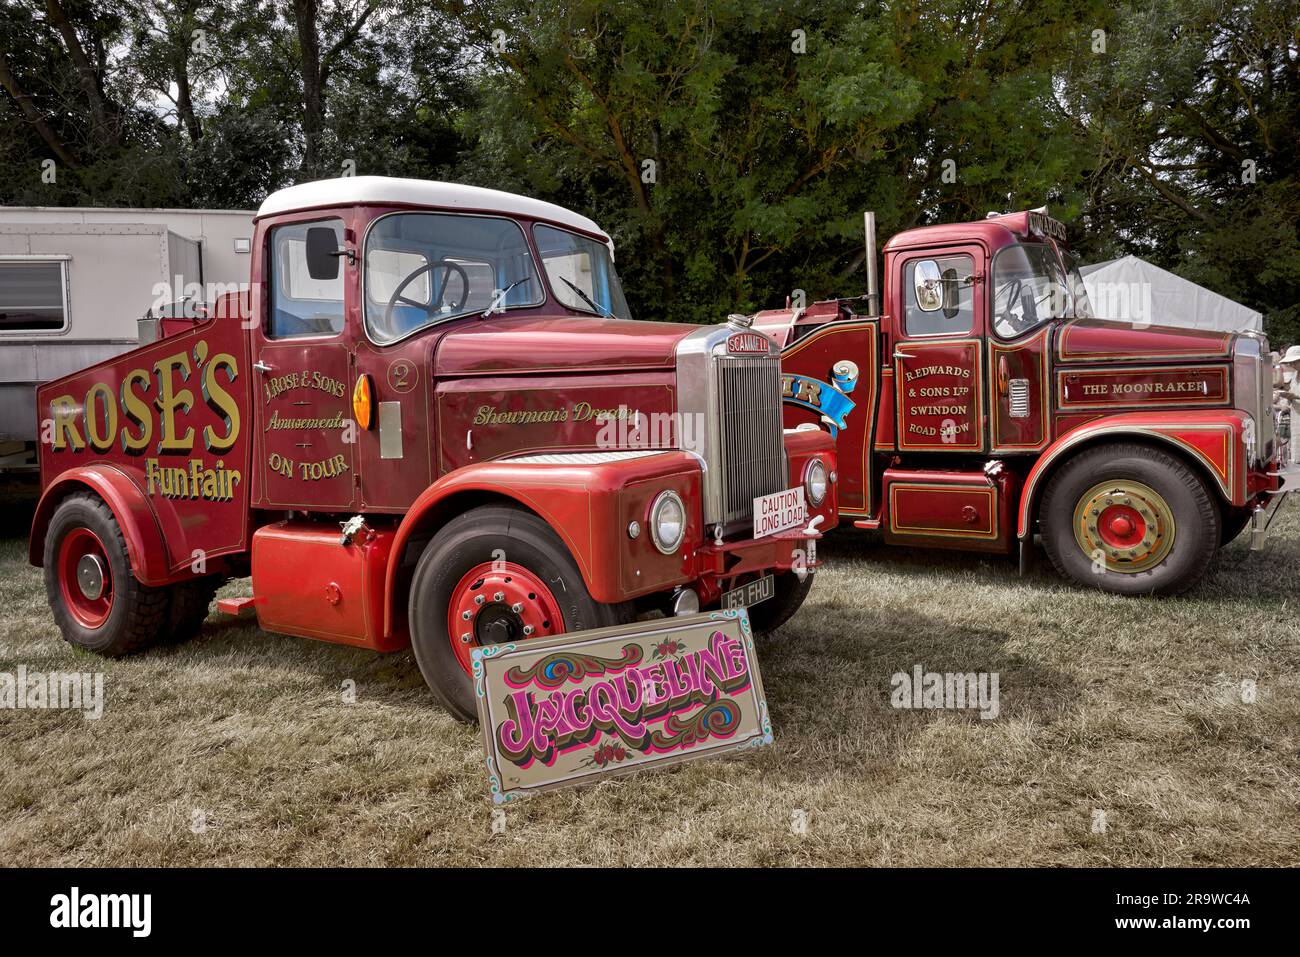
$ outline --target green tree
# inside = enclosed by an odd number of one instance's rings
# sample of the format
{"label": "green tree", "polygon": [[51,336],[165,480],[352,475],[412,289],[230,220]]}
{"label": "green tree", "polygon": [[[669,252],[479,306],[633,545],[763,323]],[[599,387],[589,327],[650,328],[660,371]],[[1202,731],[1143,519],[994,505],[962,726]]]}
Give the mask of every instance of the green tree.
{"label": "green tree", "polygon": [[[796,288],[813,295],[861,291],[861,212],[876,209],[884,231],[1054,198],[1075,209],[1082,201],[1075,188],[1087,163],[1069,129],[1051,112],[1053,66],[1066,46],[1080,43],[1078,22],[1097,3],[1058,2],[1050,15],[1029,4],[952,2],[902,3],[677,2],[653,9],[630,3],[569,2],[542,13],[518,0],[500,0],[468,7],[465,23],[484,68],[483,142],[494,165],[477,171],[582,205],[623,232],[621,265],[640,316],[712,322],[727,312],[776,305]],[[944,183],[945,159],[957,170],[954,183]]]}
{"label": "green tree", "polygon": [[1299,4],[1296,0],[1180,0],[1149,0],[1117,6],[1109,20],[1104,51],[1063,65],[1058,111],[1096,160],[1086,180],[1086,243],[1096,259],[1132,252],[1265,313],[1266,330],[1278,344],[1300,342],[1300,163],[1295,146],[1300,137]]}

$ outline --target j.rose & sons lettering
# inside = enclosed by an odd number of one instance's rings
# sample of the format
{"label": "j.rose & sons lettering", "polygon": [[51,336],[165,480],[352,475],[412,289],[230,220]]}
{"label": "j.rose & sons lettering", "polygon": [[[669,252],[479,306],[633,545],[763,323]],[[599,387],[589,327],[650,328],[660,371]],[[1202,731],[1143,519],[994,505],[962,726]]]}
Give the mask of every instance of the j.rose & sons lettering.
{"label": "j.rose & sons lettering", "polygon": [[309,388],[324,392],[335,398],[343,398],[347,391],[345,383],[319,372],[304,370],[268,379],[264,385],[264,394],[268,402],[285,392],[301,388]]}
{"label": "j.rose & sons lettering", "polygon": [[[526,671],[511,669],[508,684],[519,689],[506,697],[507,717],[497,729],[497,740],[506,758],[523,768],[538,760],[549,766],[561,752],[590,742],[602,733],[616,735],[632,750],[644,753],[665,752],[682,745],[681,735],[672,733],[672,718],[686,711],[718,704],[729,708],[726,715],[701,717],[707,733],[724,738],[739,725],[736,702],[717,702],[719,692],[732,696],[748,687],[751,679],[742,642],[717,630],[711,635],[708,647],[642,666],[642,649],[634,643],[626,645],[620,660],[590,659],[573,664],[563,655],[553,657],[565,666],[563,682],[568,683],[568,675],[602,674],[601,678],[581,688],[554,687],[555,661],[548,657]],[[539,698],[535,689],[540,687],[546,695]],[[664,728],[651,727],[664,721]]]}

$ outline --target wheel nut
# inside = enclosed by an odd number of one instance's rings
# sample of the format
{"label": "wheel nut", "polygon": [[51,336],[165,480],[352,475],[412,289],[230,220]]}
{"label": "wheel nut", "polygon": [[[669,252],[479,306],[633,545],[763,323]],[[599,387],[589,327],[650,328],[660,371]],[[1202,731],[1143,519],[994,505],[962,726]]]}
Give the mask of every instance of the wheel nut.
{"label": "wheel nut", "polygon": [[462,619],[466,621],[470,621],[472,614],[468,609],[462,613]]}
{"label": "wheel nut", "polygon": [[493,598],[495,602],[500,602],[504,601],[504,592],[499,591],[494,594]]}
{"label": "wheel nut", "polygon": [[524,607],[522,603],[517,602],[511,606],[511,611],[517,614],[521,613]]}
{"label": "wheel nut", "polygon": [[525,637],[529,636],[533,634],[534,630],[533,626],[529,625],[525,625],[522,630]]}
{"label": "wheel nut", "polygon": [[475,595],[475,603],[479,605],[483,604],[485,600],[483,595]]}
{"label": "wheel nut", "polygon": [[471,639],[471,634],[467,632],[461,635],[461,641],[464,643],[469,643]]}

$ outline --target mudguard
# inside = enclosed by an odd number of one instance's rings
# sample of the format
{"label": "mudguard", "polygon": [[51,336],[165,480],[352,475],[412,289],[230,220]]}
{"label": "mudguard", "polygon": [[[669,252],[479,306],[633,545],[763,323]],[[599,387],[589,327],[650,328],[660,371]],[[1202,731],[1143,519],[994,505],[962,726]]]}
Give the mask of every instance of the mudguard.
{"label": "mudguard", "polygon": [[[444,475],[414,501],[398,528],[386,581],[387,603],[384,633],[392,635],[398,615],[406,615],[399,591],[399,575],[404,553],[414,534],[432,534],[445,523],[479,502],[510,500],[536,513],[554,530],[574,558],[591,596],[602,602],[618,602],[664,589],[689,580],[692,545],[700,540],[701,465],[696,457],[681,451],[645,450],[533,455],[469,465]],[[673,556],[664,556],[651,543],[646,524],[651,499],[666,488],[678,492],[689,516],[684,546]],[[643,529],[635,540],[626,532],[633,519]]]}
{"label": "mudguard", "polygon": [[169,570],[169,556],[157,518],[146,496],[124,472],[105,462],[72,468],[62,472],[43,492],[34,516],[29,546],[29,559],[32,565],[42,566],[45,534],[57,505],[67,495],[82,489],[93,491],[107,503],[123,533],[133,574],[143,585],[156,586],[167,584],[177,578]]}
{"label": "mudguard", "polygon": [[1100,442],[1122,440],[1127,437],[1169,445],[1200,466],[1226,502],[1238,507],[1247,503],[1247,471],[1245,440],[1250,420],[1246,414],[1233,410],[1195,411],[1180,410],[1160,413],[1133,412],[1101,417],[1086,423],[1061,436],[1042,453],[1026,479],[1020,503],[1018,537],[1024,541],[1032,528],[1032,514],[1043,485],[1042,479],[1075,450]]}

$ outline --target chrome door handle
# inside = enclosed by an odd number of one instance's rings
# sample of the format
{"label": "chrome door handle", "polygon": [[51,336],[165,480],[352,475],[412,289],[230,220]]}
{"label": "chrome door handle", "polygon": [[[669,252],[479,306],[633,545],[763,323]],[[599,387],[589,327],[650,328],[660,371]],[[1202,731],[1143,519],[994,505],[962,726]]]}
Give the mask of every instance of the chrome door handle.
{"label": "chrome door handle", "polygon": [[265,374],[272,371],[273,367],[259,360],[253,364],[252,368]]}
{"label": "chrome door handle", "polygon": [[917,356],[910,354],[904,353],[896,350],[893,354],[893,359],[913,359]]}

